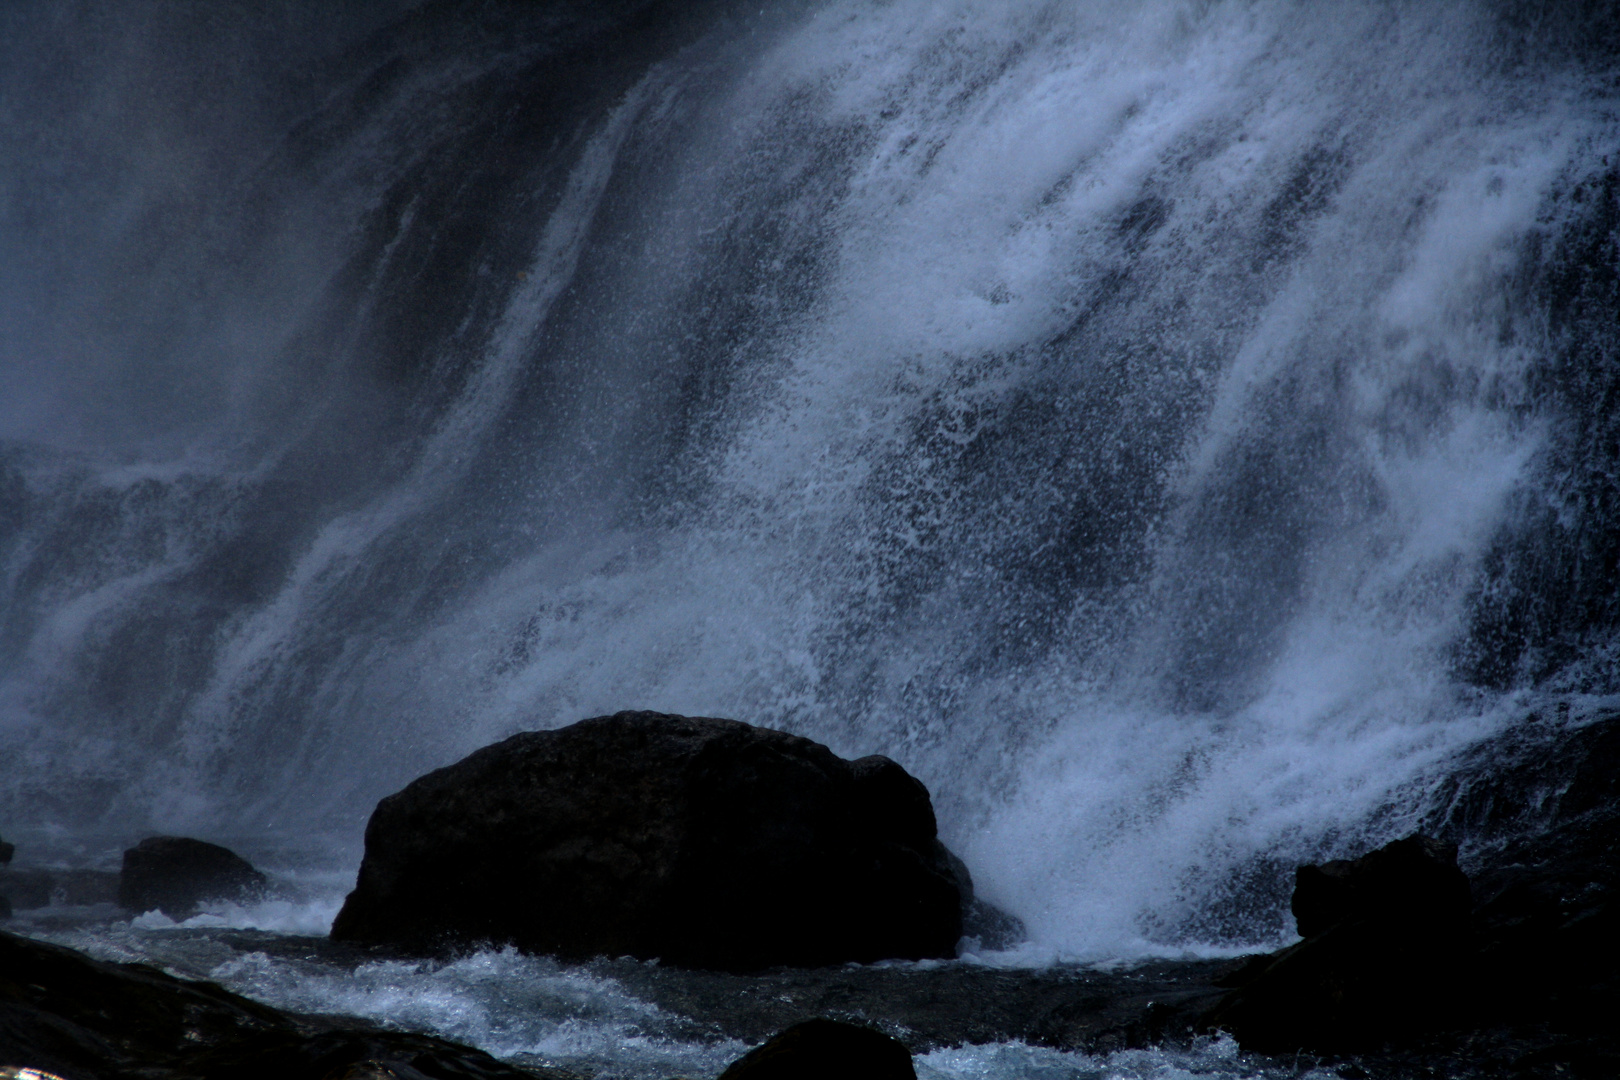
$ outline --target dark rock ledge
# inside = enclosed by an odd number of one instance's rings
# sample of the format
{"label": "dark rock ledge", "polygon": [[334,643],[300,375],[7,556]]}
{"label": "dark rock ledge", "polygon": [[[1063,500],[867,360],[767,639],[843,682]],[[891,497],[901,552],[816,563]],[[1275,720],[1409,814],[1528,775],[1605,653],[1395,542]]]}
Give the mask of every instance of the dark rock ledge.
{"label": "dark rock ledge", "polygon": [[1561,709],[1476,747],[1440,786],[1424,827],[1434,836],[1412,836],[1359,858],[1298,869],[1293,904],[1302,942],[1253,960],[1221,981],[1232,989],[1202,1020],[1202,1026],[1232,1031],[1244,1048],[1274,1054],[1300,1051],[1377,1062],[1385,1069],[1435,1070],[1456,1076],[1620,1077],[1620,777],[1620,713],[1571,718]]}
{"label": "dark rock ledge", "polygon": [[136,1076],[149,1080],[364,1080],[389,1076],[401,1080],[516,1080],[546,1073],[518,1070],[477,1051],[428,1036],[386,1031],[353,1019],[316,1017],[285,1013],[231,993],[214,984],[177,979],[145,965],[103,963],[68,949],[0,932],[0,1065],[25,1066],[57,1073],[66,1080],[107,1080]]}

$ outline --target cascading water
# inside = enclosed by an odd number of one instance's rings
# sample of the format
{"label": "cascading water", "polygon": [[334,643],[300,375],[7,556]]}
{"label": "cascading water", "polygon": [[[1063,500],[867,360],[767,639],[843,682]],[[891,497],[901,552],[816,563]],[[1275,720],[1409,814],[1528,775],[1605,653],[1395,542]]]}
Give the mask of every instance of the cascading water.
{"label": "cascading water", "polygon": [[[260,838],[331,836],[350,860],[374,799],[500,735],[631,707],[741,718],[808,734],[844,754],[889,753],[931,786],[946,838],[1048,955],[1095,957],[1271,941],[1286,935],[1284,877],[1295,862],[1397,833],[1452,753],[1521,715],[1538,695],[1614,693],[1620,178],[1620,23],[1604,5],[1221,2],[1014,4],[834,1],[797,5],[403,5],[347,20],[289,9],[276,31],[159,8],[119,16],[7,14],[0,302],[0,756],[0,821],[39,843],[158,830]],[[206,114],[184,111],[224,55],[238,74]]]}

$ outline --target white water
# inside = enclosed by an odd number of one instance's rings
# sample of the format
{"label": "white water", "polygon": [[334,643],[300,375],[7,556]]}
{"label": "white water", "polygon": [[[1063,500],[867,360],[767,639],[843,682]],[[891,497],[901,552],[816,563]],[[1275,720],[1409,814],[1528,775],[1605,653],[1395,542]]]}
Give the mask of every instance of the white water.
{"label": "white water", "polygon": [[[361,354],[294,355],[298,321],[338,279],[337,261],[425,135],[402,119],[473,81],[473,59],[417,78],[289,204],[343,190],[322,212],[346,226],[254,279],[290,312],[240,329],[230,348],[195,332],[163,360],[213,392],[173,391],[96,443],[104,402],[79,401],[71,387],[111,359],[45,368],[22,333],[4,338],[1,426],[24,517],[5,548],[8,612],[0,692],[7,839],[66,845],[76,829],[330,836],[348,870],[374,799],[500,735],[631,707],[726,716],[797,730],[847,755],[886,752],[925,780],[982,893],[1026,921],[1028,962],[1207,952],[1286,938],[1281,882],[1295,862],[1384,840],[1449,754],[1522,715],[1535,688],[1499,693],[1465,683],[1452,663],[1489,545],[1522,499],[1552,501],[1541,463],[1550,428],[1526,381],[1546,352],[1522,280],[1535,238],[1556,236],[1576,211],[1560,199],[1620,146],[1611,85],[1573,65],[1515,68],[1487,5],[1224,3],[955,4],[839,2],[717,31],[652,66],[580,124],[564,176],[533,181],[552,201],[520,283],[467,331],[469,369],[430,355],[405,437],[384,425],[312,436],[399,390],[343,373]],[[646,1019],[609,987],[571,988],[573,976],[503,953],[440,969],[375,966],[343,985],[236,956],[214,975],[280,1004],[386,1017],[507,1052],[587,1060]],[[919,1059],[925,1076],[1256,1075],[1216,1045],[1194,1061],[974,1047]],[[622,1076],[716,1071],[733,1049],[657,1043],[613,1057]],[[269,591],[220,601],[191,577],[201,566],[286,558]],[[288,911],[217,915],[225,923],[306,933],[328,920],[341,886]],[[480,1003],[509,984],[541,996],[528,1022]],[[272,539],[226,558],[220,545],[256,528]],[[112,330],[129,381],[148,359]],[[237,310],[205,297],[200,321]]]}
{"label": "white water", "polygon": [[[269,955],[204,931],[233,927],[308,932],[301,923],[287,922],[285,909],[273,901],[254,910],[221,905],[178,926],[153,912],[127,923],[53,932],[42,935],[108,961],[155,963],[183,976],[208,979],[282,1009],[368,1018],[393,1028],[426,1032],[477,1047],[514,1064],[562,1069],[591,1077],[659,1080],[672,1076],[714,1076],[751,1047],[644,1000],[599,965],[564,967],[549,958],[524,956],[510,949],[481,952],[450,961],[373,960],[351,968]],[[1306,1059],[1284,1063],[1241,1053],[1230,1037],[1199,1038],[1191,1046],[1091,1054],[1006,1042],[947,1047],[913,1055],[920,1080],[1177,1080],[1200,1077],[1240,1080],[1324,1080],[1337,1074]]]}
{"label": "white water", "polygon": [[[851,754],[886,751],[923,776],[947,811],[946,828],[987,891],[1061,954],[1113,954],[1255,927],[1199,926],[1200,909],[1231,867],[1262,854],[1286,866],[1381,807],[1398,787],[1512,714],[1513,705],[1472,705],[1444,670],[1477,560],[1538,446],[1539,431],[1488,399],[1513,400],[1528,357],[1493,340],[1516,250],[1557,179],[1598,162],[1577,86],[1540,86],[1541,99],[1520,103],[1479,77],[1472,20],[1460,13],[1393,18],[1372,7],[1316,16],[1281,6],[1005,8],[993,19],[953,5],[834,6],[785,38],[716,109],[731,125],[693,153],[707,162],[762,148],[782,172],[799,166],[777,110],[798,93],[813,102],[815,125],[863,127],[844,191],[808,229],[829,246],[825,278],[802,313],[763,327],[721,404],[723,442],[700,449],[700,503],[660,514],[667,526],[573,536],[514,561],[387,664],[384,686],[407,678],[421,727],[454,714],[462,750],[513,730],[636,706],[784,724]],[[1024,643],[1019,610],[1058,591],[1041,582],[1042,513],[1129,513],[1159,500],[1142,536],[1144,569],[1062,595],[1069,608]],[[721,180],[719,205],[682,183],[653,228],[661,246],[614,269],[636,289],[666,273],[671,254],[746,198]],[[1261,274],[1267,209],[1324,152],[1343,176],[1293,228],[1296,256]],[[1112,425],[1043,417],[1039,442],[1020,443],[1018,408],[1092,393],[1125,400]],[[1138,288],[1055,359],[1037,351],[1122,266]],[[1124,253],[1118,223],[1147,191],[1168,205],[1158,230]],[[959,460],[990,441],[991,480],[956,471]],[[1170,439],[1147,430],[1179,406],[1199,417]],[[1132,444],[1161,458],[1132,466],[1111,444]],[[992,490],[997,482],[1051,486],[1050,494]],[[1106,486],[1095,506],[1067,487]]]}

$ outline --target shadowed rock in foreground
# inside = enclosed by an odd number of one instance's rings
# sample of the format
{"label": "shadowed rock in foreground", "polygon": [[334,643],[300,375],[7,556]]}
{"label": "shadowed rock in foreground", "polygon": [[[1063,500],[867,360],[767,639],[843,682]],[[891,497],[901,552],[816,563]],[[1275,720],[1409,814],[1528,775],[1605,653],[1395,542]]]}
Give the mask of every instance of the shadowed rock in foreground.
{"label": "shadowed rock in foreground", "polygon": [[417,780],[379,804],[369,823],[358,882],[332,927],[333,939],[427,952],[476,942],[512,943],[527,951],[572,958],[630,955],[688,967],[733,970],[954,956],[972,891],[966,868],[940,844],[926,788],[887,757],[846,761],[812,740],[728,720],[625,711],[558,730],[519,734]]}
{"label": "shadowed rock in foreground", "polygon": [[45,1069],[72,1080],[102,1080],[138,1076],[146,1080],[327,1080],[344,1077],[393,1077],[412,1080],[518,1080],[544,1074],[517,1070],[478,1051],[427,1036],[385,1031],[351,1019],[336,1020],[287,1014],[228,992],[214,984],[177,979],[144,965],[103,963],[64,948],[0,933],[0,1064]]}

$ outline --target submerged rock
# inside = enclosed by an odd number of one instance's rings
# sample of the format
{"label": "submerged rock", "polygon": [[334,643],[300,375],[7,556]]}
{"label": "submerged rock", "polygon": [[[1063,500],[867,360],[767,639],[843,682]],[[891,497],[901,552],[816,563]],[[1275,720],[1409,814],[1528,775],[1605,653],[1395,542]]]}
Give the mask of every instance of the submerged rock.
{"label": "submerged rock", "polygon": [[427,775],[379,803],[366,829],[366,849],[358,880],[332,927],[333,939],[430,951],[478,942],[511,943],[527,951],[570,957],[630,955],[690,967],[737,971],[899,958],[954,957],[972,887],[965,870],[937,839],[933,810],[925,787],[886,757],[847,761],[810,740],[729,720],[626,711],[552,731],[519,734]]}
{"label": "submerged rock", "polygon": [[826,1077],[846,1077],[852,1080],[916,1080],[911,1054],[900,1041],[866,1026],[819,1018],[793,1025],[731,1064],[721,1075],[719,1080],[821,1080]]}
{"label": "submerged rock", "polygon": [[347,1076],[410,1077],[425,1080],[518,1080],[548,1073],[508,1067],[481,1052],[429,1036],[385,1031],[359,1020],[291,1015],[236,995],[214,984],[178,979],[144,965],[103,963],[61,947],[0,933],[0,1063],[48,1070],[69,1078],[140,1077],[150,1080],[322,1080]]}
{"label": "submerged rock", "polygon": [[119,906],[136,914],[156,909],[177,920],[194,914],[199,904],[209,900],[246,900],[263,891],[268,881],[249,862],[222,846],[188,838],[160,836],[148,838],[124,853],[117,898]]}

